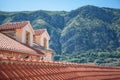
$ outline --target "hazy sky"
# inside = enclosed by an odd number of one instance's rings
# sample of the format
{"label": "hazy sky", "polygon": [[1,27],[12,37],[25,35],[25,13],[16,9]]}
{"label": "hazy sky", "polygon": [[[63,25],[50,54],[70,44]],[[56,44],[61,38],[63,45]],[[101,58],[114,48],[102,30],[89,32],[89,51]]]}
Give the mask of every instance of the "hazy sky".
{"label": "hazy sky", "polygon": [[63,11],[68,11],[73,10],[79,7],[87,5],[92,5],[101,7],[105,7],[116,8],[120,9],[120,0],[1,0],[0,3],[0,10],[3,11],[26,11],[41,10],[46,10],[57,11],[61,11],[65,10]]}

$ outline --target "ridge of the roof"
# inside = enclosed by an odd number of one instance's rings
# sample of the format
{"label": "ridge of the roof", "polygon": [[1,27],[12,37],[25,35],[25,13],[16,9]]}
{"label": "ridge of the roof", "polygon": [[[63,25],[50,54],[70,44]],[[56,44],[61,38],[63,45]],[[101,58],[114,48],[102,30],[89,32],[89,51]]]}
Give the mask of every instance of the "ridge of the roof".
{"label": "ridge of the roof", "polygon": [[28,21],[24,21],[20,22],[13,22],[7,23],[0,25],[0,31],[5,30],[10,30],[19,29],[24,27],[29,23],[31,22]]}
{"label": "ridge of the roof", "polygon": [[91,68],[91,67],[94,68],[107,69],[117,69],[115,70],[120,69],[120,67],[118,66],[101,66],[97,65],[83,64],[78,63],[64,62],[50,61],[45,60],[47,61],[42,60],[38,60],[32,59],[34,60],[30,59],[17,59],[17,60],[13,58],[4,57],[0,57],[0,61],[3,60],[2,62],[5,63],[3,62],[7,63],[11,63],[14,64],[12,63],[18,64],[15,62],[20,62],[20,64],[24,64],[28,63],[29,65],[29,63],[34,65],[38,64],[39,65],[43,64],[41,65],[46,65],[47,63],[47,67],[49,65],[53,66],[56,65],[57,67],[57,65],[61,66],[59,65],[64,66],[70,66],[68,67],[73,66],[78,67]]}
{"label": "ridge of the roof", "polygon": [[120,67],[114,66],[115,67],[107,66],[102,66],[92,65],[88,65],[72,63],[55,62],[46,61],[36,60],[23,59],[19,60],[14,58],[0,57],[0,72],[1,70],[0,76],[0,80],[10,80],[10,79],[14,80],[18,79],[27,80],[31,79],[32,80],[82,80],[100,80],[119,80],[120,78]]}
{"label": "ridge of the roof", "polygon": [[39,30],[34,30],[35,34],[35,35],[39,35],[43,34],[46,30],[47,29],[37,29]]}

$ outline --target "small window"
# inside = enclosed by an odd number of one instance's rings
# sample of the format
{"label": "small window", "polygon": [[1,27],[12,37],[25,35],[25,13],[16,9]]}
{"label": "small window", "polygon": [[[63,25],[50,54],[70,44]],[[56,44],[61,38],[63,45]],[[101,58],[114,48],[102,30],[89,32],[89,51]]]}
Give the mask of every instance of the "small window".
{"label": "small window", "polygon": [[26,32],[26,44],[29,45],[30,43],[30,33],[28,32]]}
{"label": "small window", "polygon": [[47,48],[47,40],[48,39],[44,38],[44,48]]}

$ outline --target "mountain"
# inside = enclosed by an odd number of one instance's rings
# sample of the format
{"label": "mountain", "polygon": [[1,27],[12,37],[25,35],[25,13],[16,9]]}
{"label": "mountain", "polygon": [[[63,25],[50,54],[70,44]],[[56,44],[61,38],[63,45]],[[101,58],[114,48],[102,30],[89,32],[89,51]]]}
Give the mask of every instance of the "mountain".
{"label": "mountain", "polygon": [[62,53],[78,53],[82,51],[92,50],[97,51],[104,51],[108,50],[109,51],[113,51],[117,49],[120,45],[120,38],[119,33],[118,33],[120,29],[119,30],[120,22],[120,14],[119,16],[120,10],[115,10],[104,8],[100,8],[92,6],[86,6],[70,12],[65,18],[67,18],[67,22],[64,28],[61,33],[61,38],[60,40],[63,45],[62,46]]}
{"label": "mountain", "polygon": [[102,8],[94,6],[88,5],[79,8],[75,10],[69,11],[71,12],[61,11],[47,11],[43,10],[33,11],[10,12],[6,12],[0,11],[0,24],[2,24],[7,22],[11,22],[24,21],[29,20],[31,23],[34,29],[36,29],[47,28],[49,35],[50,33],[51,38],[50,43],[50,47],[56,51],[55,60],[64,61],[76,62],[81,63],[92,62],[96,63],[100,63],[100,64],[104,63],[104,65],[114,65],[119,63],[120,61],[120,15],[120,9],[115,9],[102,7]]}

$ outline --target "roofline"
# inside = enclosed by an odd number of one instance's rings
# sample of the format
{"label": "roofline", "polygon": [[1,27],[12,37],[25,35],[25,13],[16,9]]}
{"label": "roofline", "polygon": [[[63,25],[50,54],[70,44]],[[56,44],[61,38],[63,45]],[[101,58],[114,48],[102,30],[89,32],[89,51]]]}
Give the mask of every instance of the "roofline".
{"label": "roofline", "polygon": [[[41,30],[45,30],[46,32],[46,29],[36,29],[38,30],[34,30],[34,32],[37,31]],[[36,36],[41,35],[39,34],[33,34]],[[43,31],[43,33],[44,33],[44,32]]]}
{"label": "roofline", "polygon": [[48,37],[49,37],[49,41],[50,39],[50,35],[49,35],[47,30],[44,32],[46,32]]}
{"label": "roofline", "polygon": [[[30,28],[32,31],[34,36],[35,33],[33,29],[31,24],[30,23],[30,21],[26,21],[29,23],[26,25],[30,25]],[[25,26],[24,25],[24,27],[25,27]]]}
{"label": "roofline", "polygon": [[[21,29],[25,27],[26,25],[30,24],[31,27],[30,21],[22,21],[20,22],[11,22],[5,23],[1,25],[0,26],[3,26],[9,24],[14,24],[19,23],[26,22],[28,23],[24,26],[19,28],[13,29],[6,29],[8,30],[12,30]],[[32,31],[34,34],[33,28]],[[0,30],[1,31],[6,31],[4,30]]]}
{"label": "roofline", "polygon": [[[120,67],[118,66],[100,66],[96,65],[82,64],[78,63],[64,62],[60,62],[50,61],[36,60],[26,60],[28,59],[24,60],[18,60],[20,59],[16,60],[13,59],[9,58],[11,59],[7,58],[6,59],[1,57],[0,56],[0,61],[1,63],[5,63],[14,64],[12,63],[18,64],[15,62],[22,62],[19,64],[26,64],[26,62],[30,62],[30,64],[27,65],[33,64],[37,65],[35,64],[39,65],[38,64],[42,65],[40,64],[44,65],[48,64],[46,65],[56,66],[60,66],[73,67],[77,68],[80,67],[88,68],[92,68],[99,69],[97,68],[102,69],[112,69],[110,70],[115,69],[116,70],[120,69]],[[32,62],[33,63],[31,63],[31,62]]]}
{"label": "roofline", "polygon": [[44,33],[43,31],[43,35],[46,31],[48,37],[49,37],[50,40],[50,34],[49,36],[48,32],[46,28]]}
{"label": "roofline", "polygon": [[[46,32],[48,37],[49,37],[50,40],[50,36],[46,28],[42,29],[45,30],[43,33],[44,34]],[[34,34],[34,36],[39,36],[40,34]],[[34,30],[34,31],[43,30],[41,29],[36,29],[38,30]],[[42,35],[42,34],[41,34],[41,35]]]}
{"label": "roofline", "polygon": [[[32,53],[29,54],[37,55],[41,55],[45,53],[39,52],[41,51],[34,48],[32,48],[32,47],[25,44],[16,40],[17,39],[12,38],[8,36],[3,33],[0,33],[6,36],[19,43],[22,45],[26,46],[27,47],[28,47],[36,52],[36,54]],[[12,51],[15,52],[19,52],[17,51]],[[7,51],[11,51],[13,50],[9,50]],[[24,53],[27,54],[28,54],[28,53]],[[43,53],[41,54],[38,53]],[[21,51],[20,53],[22,53]]]}
{"label": "roofline", "polygon": [[1,52],[5,52],[17,54],[24,54],[34,56],[41,56],[37,54],[29,54],[21,52],[14,51],[10,50],[0,50],[0,52],[3,51]]}

